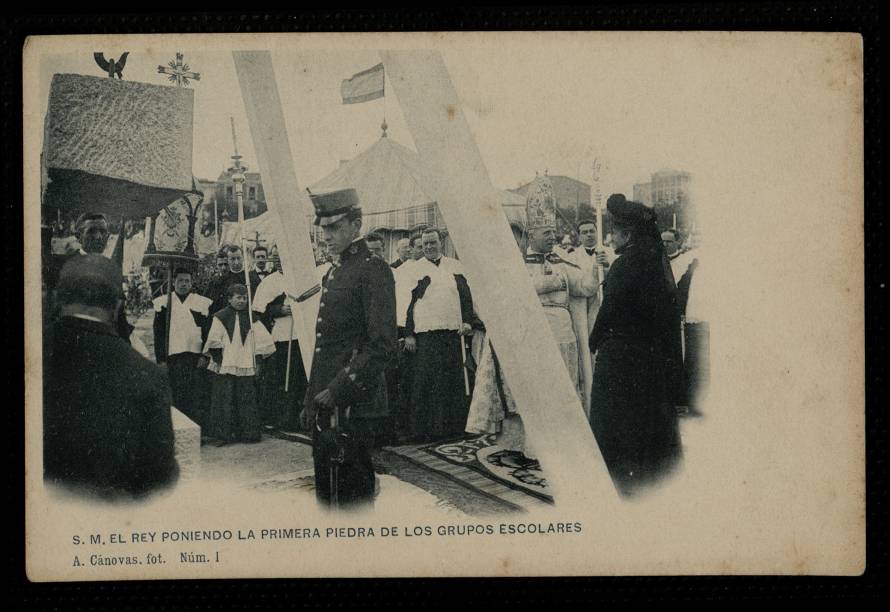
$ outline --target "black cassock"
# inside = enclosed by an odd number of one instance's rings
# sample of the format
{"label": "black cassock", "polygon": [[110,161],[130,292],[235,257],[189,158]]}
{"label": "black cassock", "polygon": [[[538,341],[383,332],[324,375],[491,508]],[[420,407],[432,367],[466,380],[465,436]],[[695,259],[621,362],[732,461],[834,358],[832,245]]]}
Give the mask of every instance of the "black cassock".
{"label": "black cassock", "polygon": [[622,493],[631,494],[638,486],[655,481],[669,471],[682,456],[675,403],[682,374],[682,360],[680,338],[680,318],[676,288],[667,262],[658,245],[644,241],[638,244],[629,244],[615,252],[620,256],[611,267],[605,280],[603,300],[589,342],[590,350],[596,354],[590,416],[591,426],[613,481]]}
{"label": "black cassock", "polygon": [[[208,425],[208,413],[210,389],[209,372],[197,366],[202,354],[193,352],[180,352],[173,355],[168,355],[167,342],[167,296],[163,296],[164,302],[160,310],[155,312],[153,327],[155,357],[158,364],[166,363],[168,377],[174,405],[204,430]],[[201,330],[201,347],[206,341],[210,321],[208,316],[190,309],[195,326]],[[174,291],[172,299],[183,301],[187,298],[179,297]],[[187,330],[178,330],[174,327],[171,334],[184,333]]]}
{"label": "black cassock", "polygon": [[[229,286],[233,284],[245,285],[245,275],[243,270],[239,272],[228,272],[223,276],[215,278],[208,286],[206,294],[212,301],[209,311],[209,317],[211,317],[217,312],[229,305],[229,301],[227,293]],[[251,296],[255,296],[261,279],[254,269],[249,272]]]}
{"label": "black cassock", "polygon": [[[437,330],[418,333],[414,331],[414,310],[417,303],[422,300],[431,281],[429,277],[424,276],[412,291],[412,299],[407,312],[405,335],[416,337],[416,351],[412,358],[412,371],[409,424],[411,437],[416,440],[426,442],[451,438],[464,435],[468,414],[473,381],[469,378],[470,392],[467,396],[464,379],[464,354],[469,352],[460,348],[466,339],[455,330]],[[474,313],[471,293],[465,277],[460,274],[453,274],[459,298],[462,323],[473,325],[477,320]]]}
{"label": "black cassock", "polygon": [[[338,495],[340,506],[373,501],[374,473],[370,455],[373,439],[370,420],[388,415],[384,370],[397,351],[397,336],[394,276],[387,263],[371,255],[364,240],[353,242],[341,255],[339,265],[329,270],[323,279],[316,329],[316,343],[304,406],[312,426],[316,492],[319,501],[326,504],[331,502],[330,475],[331,458],[341,450],[346,454],[339,468]],[[339,441],[330,424],[330,412],[323,410],[319,411],[313,400],[324,389],[329,390],[341,416],[341,437]]]}
{"label": "black cassock", "polygon": [[[289,348],[288,341],[275,341],[275,352],[269,359],[269,364],[258,379],[261,420],[265,423],[289,430],[299,429],[299,414],[308,384],[299,343],[297,339],[291,339]],[[254,312],[254,320],[260,320],[271,334],[276,325],[286,326],[286,316],[281,312],[287,295],[282,292],[267,305],[264,312]],[[288,380],[288,357],[290,353],[290,374]]]}

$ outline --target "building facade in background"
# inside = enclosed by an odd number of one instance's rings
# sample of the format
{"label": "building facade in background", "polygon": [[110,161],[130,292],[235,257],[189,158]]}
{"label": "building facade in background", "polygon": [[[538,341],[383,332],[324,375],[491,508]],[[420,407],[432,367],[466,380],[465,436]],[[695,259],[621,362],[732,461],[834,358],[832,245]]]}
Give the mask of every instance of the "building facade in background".
{"label": "building facade in background", "polygon": [[690,230],[694,224],[694,212],[692,206],[690,194],[691,190],[691,173],[669,169],[663,169],[651,174],[650,182],[635,184],[633,188],[633,199],[655,209],[658,216],[659,227],[666,228],[674,227],[676,214],[676,227],[681,230]]}

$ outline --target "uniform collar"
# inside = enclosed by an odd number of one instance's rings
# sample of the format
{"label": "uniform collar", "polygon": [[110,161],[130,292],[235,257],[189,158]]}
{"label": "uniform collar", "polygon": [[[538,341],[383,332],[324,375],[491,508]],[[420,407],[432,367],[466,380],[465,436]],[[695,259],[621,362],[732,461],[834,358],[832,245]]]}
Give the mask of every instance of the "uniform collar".
{"label": "uniform collar", "polygon": [[358,258],[370,256],[370,252],[364,239],[362,238],[358,238],[349,245],[340,255],[340,265],[341,265],[351,258]]}

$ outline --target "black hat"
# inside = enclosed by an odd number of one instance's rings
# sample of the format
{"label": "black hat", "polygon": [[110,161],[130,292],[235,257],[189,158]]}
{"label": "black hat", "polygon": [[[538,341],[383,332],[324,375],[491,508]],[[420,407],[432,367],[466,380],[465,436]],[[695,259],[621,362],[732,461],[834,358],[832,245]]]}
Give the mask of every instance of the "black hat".
{"label": "black hat", "polygon": [[318,194],[309,193],[314,208],[316,216],[314,224],[322,226],[333,224],[345,217],[348,213],[361,210],[358,195],[355,189],[349,188]]}
{"label": "black hat", "polygon": [[623,194],[611,194],[607,201],[607,209],[612,217],[614,223],[624,226],[635,226],[642,223],[654,221],[656,217],[655,211],[641,203],[627,200]]}

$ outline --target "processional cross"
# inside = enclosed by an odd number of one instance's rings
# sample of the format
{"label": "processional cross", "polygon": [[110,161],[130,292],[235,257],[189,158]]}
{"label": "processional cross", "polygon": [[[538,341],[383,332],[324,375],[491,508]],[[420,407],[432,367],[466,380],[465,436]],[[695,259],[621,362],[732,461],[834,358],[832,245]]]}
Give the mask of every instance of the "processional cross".
{"label": "processional cross", "polygon": [[170,61],[167,66],[158,65],[158,73],[168,75],[168,79],[179,87],[187,87],[190,80],[200,80],[200,73],[190,71],[190,66],[183,62],[184,55],[180,52],[176,52],[175,59]]}
{"label": "processional cross", "polygon": [[254,250],[262,244],[266,243],[266,241],[260,238],[260,233],[257,231],[255,231],[255,239],[245,239],[246,242],[250,242],[254,243]]}

